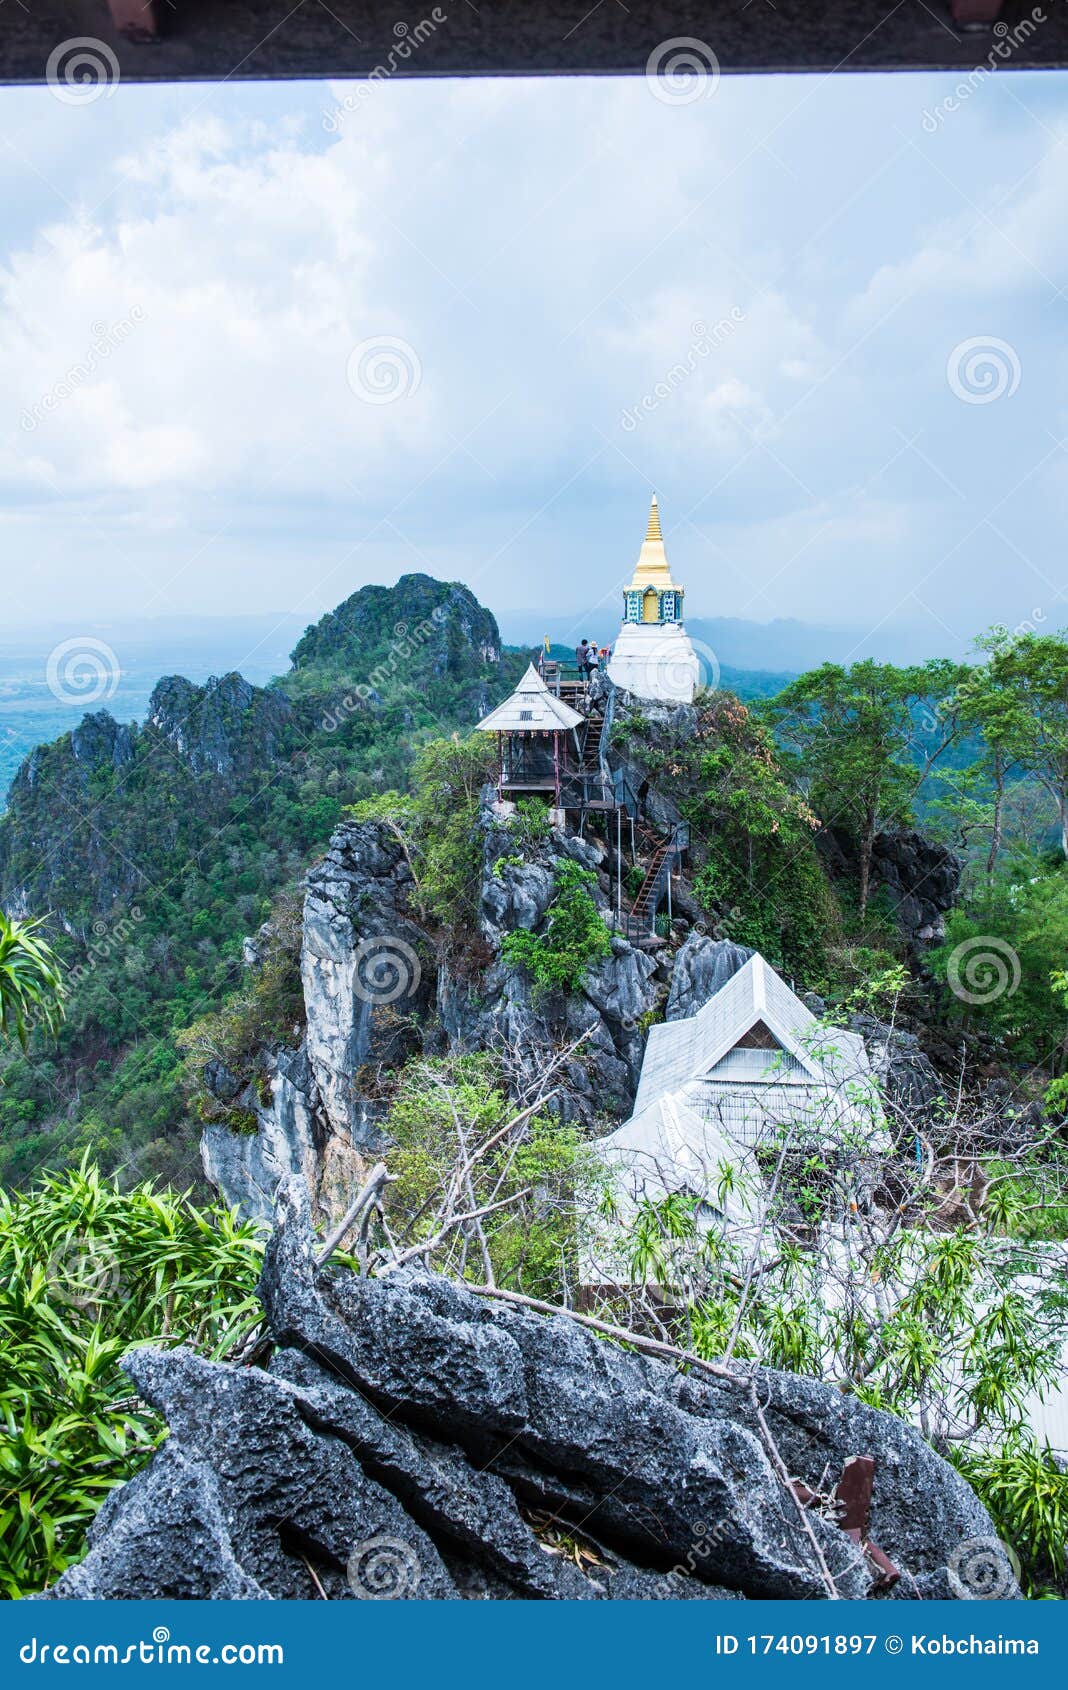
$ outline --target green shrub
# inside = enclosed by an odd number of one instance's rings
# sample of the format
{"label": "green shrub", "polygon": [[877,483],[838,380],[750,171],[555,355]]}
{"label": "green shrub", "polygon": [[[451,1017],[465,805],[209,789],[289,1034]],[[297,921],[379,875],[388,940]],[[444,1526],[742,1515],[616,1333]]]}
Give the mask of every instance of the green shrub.
{"label": "green shrub", "polygon": [[223,1121],[239,1134],[256,1131],[256,1119],[247,1109],[227,1107],[204,1086],[203,1076],[207,1062],[218,1062],[239,1080],[256,1077],[261,1104],[271,1101],[263,1075],[254,1073],[266,1046],[293,1039],[294,1028],[303,1025],[304,1007],[300,968],[302,898],[298,890],[290,890],[274,904],[259,964],[247,972],[240,989],[228,997],[219,1009],[201,1017],[177,1034],[176,1042],[185,1059],[181,1078],[199,1121]]}
{"label": "green shrub", "polygon": [[548,909],[545,932],[537,935],[523,928],[504,936],[500,955],[508,962],[523,967],[533,982],[535,1000],[557,990],[569,994],[580,990],[591,967],[611,953],[611,936],[588,889],[597,883],[594,873],[569,860],[557,864],[555,875],[556,894]]}
{"label": "green shrub", "polygon": [[515,812],[508,822],[508,830],[517,840],[522,850],[528,853],[534,850],[549,838],[551,831],[547,806],[542,800],[535,798],[518,799]]}
{"label": "green shrub", "polygon": [[82,1552],[86,1529],[109,1492],[141,1467],[166,1432],[161,1418],[137,1399],[119,1365],[126,1351],[144,1344],[189,1344],[207,1356],[222,1356],[244,1337],[260,1316],[254,1293],[263,1249],[257,1231],[222,1207],[196,1208],[187,1197],[146,1184],[124,1193],[83,1162],[81,1168],[46,1178],[25,1194],[0,1192],[0,1586],[14,1598],[50,1585]]}
{"label": "green shrub", "polygon": [[[430,1061],[416,1058],[400,1073],[397,1093],[384,1125],[392,1144],[385,1157],[395,1181],[389,1186],[386,1207],[391,1233],[401,1247],[433,1239],[439,1227],[442,1196],[456,1176],[457,1164],[489,1142],[490,1150],[472,1159],[466,1206],[503,1205],[484,1218],[484,1239],[497,1284],[544,1299],[558,1300],[577,1272],[576,1199],[595,1185],[600,1173],[578,1131],[543,1112],[522,1118],[513,1132],[496,1136],[518,1109],[508,1098],[498,1066],[490,1055],[476,1054]],[[484,1278],[484,1264],[476,1239],[455,1228],[430,1253],[431,1266],[452,1276]]]}
{"label": "green shrub", "polygon": [[1068,1477],[1048,1448],[1040,1448],[1021,1442],[994,1451],[957,1453],[955,1462],[984,1503],[1002,1539],[1011,1546],[1020,1559],[1022,1583],[1028,1595],[1057,1594],[1050,1586],[1063,1588],[1066,1571],[1066,1539],[1068,1535]]}

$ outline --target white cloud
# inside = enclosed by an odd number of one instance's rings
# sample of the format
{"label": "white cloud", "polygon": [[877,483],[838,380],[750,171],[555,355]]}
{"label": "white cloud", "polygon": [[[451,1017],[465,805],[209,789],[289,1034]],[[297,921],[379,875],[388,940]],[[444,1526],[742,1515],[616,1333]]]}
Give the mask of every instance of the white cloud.
{"label": "white cloud", "polygon": [[[0,443],[0,475],[11,509],[34,512],[44,602],[66,578],[79,518],[78,578],[120,594],[124,568],[168,582],[169,604],[306,601],[315,613],[363,580],[414,567],[471,577],[494,603],[529,603],[533,591],[597,599],[632,558],[628,529],[654,480],[679,531],[680,571],[730,598],[703,611],[736,611],[759,582],[782,614],[811,615],[884,598],[935,569],[932,591],[955,603],[982,578],[991,613],[1005,595],[995,569],[952,551],[971,498],[989,496],[992,464],[1007,481],[1025,474],[1043,428],[1058,426],[1056,320],[1033,264],[1058,275],[1068,254],[1063,156],[1040,131],[990,131],[979,99],[931,146],[937,174],[895,132],[928,95],[909,82],[839,80],[816,101],[795,83],[736,81],[691,108],[665,109],[640,82],[378,85],[332,133],[322,119],[352,86],[189,92],[170,129],[150,123],[147,93],[78,112],[65,153],[39,152],[72,199],[84,172],[85,202],[25,224],[0,260],[0,353],[10,425]],[[1019,329],[1024,376],[1013,410],[962,408],[946,388],[945,360],[956,339],[1000,326],[999,305]],[[389,404],[362,402],[346,378],[353,347],[376,338],[406,343],[407,396]],[[729,541],[738,570],[713,572],[683,518],[694,508]],[[1064,484],[1052,471],[1032,483],[1035,498],[1058,499]],[[958,176],[985,219],[944,180]]]}

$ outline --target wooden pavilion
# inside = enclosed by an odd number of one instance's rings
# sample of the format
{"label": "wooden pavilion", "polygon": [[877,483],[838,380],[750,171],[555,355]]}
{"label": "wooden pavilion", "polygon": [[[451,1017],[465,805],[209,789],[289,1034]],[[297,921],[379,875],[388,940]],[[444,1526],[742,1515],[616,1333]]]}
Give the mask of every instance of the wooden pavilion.
{"label": "wooden pavilion", "polygon": [[560,805],[562,776],[580,765],[582,756],[577,730],[585,725],[586,718],[550,691],[532,663],[512,695],[476,725],[480,731],[496,733],[498,744],[498,790],[501,798],[535,794],[551,794],[555,805]]}

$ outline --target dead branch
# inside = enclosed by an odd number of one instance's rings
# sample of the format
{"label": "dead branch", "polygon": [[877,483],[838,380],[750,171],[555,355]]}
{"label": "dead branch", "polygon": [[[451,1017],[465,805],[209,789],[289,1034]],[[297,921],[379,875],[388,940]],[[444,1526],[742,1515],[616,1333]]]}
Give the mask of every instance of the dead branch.
{"label": "dead branch", "polygon": [[389,1175],[385,1163],[379,1162],[374,1166],[368,1179],[339,1223],[327,1237],[315,1259],[317,1267],[323,1266],[362,1215],[378,1197],[381,1190],[396,1177]]}

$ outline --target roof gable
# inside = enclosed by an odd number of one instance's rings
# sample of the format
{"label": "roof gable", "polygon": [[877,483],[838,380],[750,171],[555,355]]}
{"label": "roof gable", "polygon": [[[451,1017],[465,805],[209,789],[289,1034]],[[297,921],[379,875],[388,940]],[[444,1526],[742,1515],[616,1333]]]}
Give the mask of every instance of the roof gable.
{"label": "roof gable", "polygon": [[586,718],[550,692],[543,679],[531,663],[513,694],[478,723],[477,730],[504,732],[555,732],[568,731],[580,725]]}
{"label": "roof gable", "polygon": [[[692,1017],[652,1026],[649,1033],[635,1105],[636,1114],[667,1092],[673,1092],[692,1081],[713,1077],[713,1069],[760,1028],[787,1056],[783,1078],[806,1079],[820,1086],[837,1086],[847,1079],[870,1073],[862,1039],[850,1032],[836,1029],[823,1038],[815,1017],[759,954],[752,956]],[[770,1053],[762,1083],[775,1082],[774,1053]],[[744,1082],[746,1064],[735,1063],[731,1078]],[[754,1073],[751,1083],[760,1084],[762,1079]]]}

